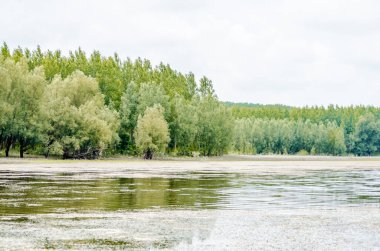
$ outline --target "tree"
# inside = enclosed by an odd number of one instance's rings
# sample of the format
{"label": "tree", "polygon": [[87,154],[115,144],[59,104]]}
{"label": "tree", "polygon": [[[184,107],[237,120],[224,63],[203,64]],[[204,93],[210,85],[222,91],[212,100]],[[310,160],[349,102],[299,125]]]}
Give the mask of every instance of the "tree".
{"label": "tree", "polygon": [[239,119],[235,121],[234,125],[233,134],[233,149],[238,152],[243,154],[250,153],[254,153],[254,150],[251,142],[252,140],[252,124],[251,120],[247,118],[242,118],[244,119]]}
{"label": "tree", "polygon": [[156,104],[152,107],[149,107],[145,110],[144,115],[139,115],[136,129],[134,134],[136,145],[144,155],[144,159],[152,159],[154,152],[163,152],[167,146],[170,139],[169,134],[168,124],[164,118],[164,110],[162,106]]}
{"label": "tree", "polygon": [[315,154],[325,154],[340,155],[345,153],[346,148],[344,142],[344,132],[342,127],[338,127],[335,123],[327,123],[327,125],[320,123],[318,124],[300,120],[296,121],[292,121],[287,119],[250,118],[236,119],[233,135],[233,144],[234,150],[243,153],[259,153],[294,154],[300,151]]}
{"label": "tree", "polygon": [[327,152],[333,155],[341,155],[345,153],[346,152],[346,148],[343,128],[340,128],[335,125],[335,123],[331,123],[327,125],[328,138],[327,136],[327,145],[328,147]]}
{"label": "tree", "polygon": [[22,158],[26,150],[41,142],[43,136],[44,120],[44,112],[42,108],[42,100],[46,84],[44,74],[41,67],[36,68],[29,73],[27,62],[25,58],[20,58],[18,63],[10,59],[4,60],[0,59],[0,85],[1,89],[0,100],[0,108],[1,112],[0,123],[0,140],[5,146],[5,153],[8,158],[9,150],[13,144],[18,143],[20,156]]}
{"label": "tree", "polygon": [[148,107],[152,107],[154,104],[158,104],[162,106],[164,110],[164,116],[167,121],[169,117],[169,98],[166,94],[162,86],[152,83],[142,83],[139,88],[135,82],[131,82],[127,87],[124,93],[121,98],[119,115],[121,120],[121,126],[119,131],[119,135],[121,139],[120,144],[120,151],[125,152],[134,153],[135,148],[134,147],[135,142],[133,133],[135,129],[137,124],[137,120],[139,115],[143,115],[145,111]]}
{"label": "tree", "polygon": [[132,81],[127,87],[124,93],[121,98],[119,114],[120,118],[120,127],[119,132],[120,142],[118,147],[121,152],[131,153],[134,154],[135,152],[135,144],[133,135],[137,122],[137,116],[138,118],[137,110],[139,94],[137,85]]}
{"label": "tree", "polygon": [[233,119],[228,109],[218,101],[215,97],[211,96],[206,96],[194,101],[197,103],[197,113],[198,117],[197,122],[197,128],[196,143],[201,154],[205,156],[217,155],[221,155],[227,151],[229,147],[231,141],[231,137],[233,124]]}
{"label": "tree", "polygon": [[144,114],[145,110],[149,107],[151,107],[155,104],[158,104],[162,106],[164,114],[165,119],[167,120],[169,116],[169,98],[166,94],[164,88],[160,85],[153,83],[142,83],[139,88],[138,97],[137,114],[140,115]]}
{"label": "tree", "polygon": [[215,90],[214,90],[213,86],[212,81],[207,78],[208,77],[203,76],[200,80],[200,82],[199,93],[204,97],[209,96],[207,97],[212,97],[216,98]]}
{"label": "tree", "polygon": [[190,101],[185,100],[182,96],[177,95],[173,101],[173,105],[172,122],[170,127],[170,131],[173,149],[176,154],[177,152],[181,155],[190,155],[194,147],[195,139],[197,132],[198,117],[197,113],[196,104]]}
{"label": "tree", "polygon": [[9,58],[11,55],[9,48],[7,44],[8,43],[3,42],[3,44],[1,48],[1,55],[3,58],[4,59]]}
{"label": "tree", "polygon": [[60,76],[56,76],[48,87],[46,94],[46,107],[48,111],[50,128],[47,131],[47,139],[45,143],[46,151],[46,155],[53,154],[61,155],[65,158],[97,158],[113,143],[118,140],[117,133],[119,124],[116,112],[105,106],[103,96],[99,90],[97,81],[93,78],[85,76],[82,72],[77,71],[63,80]]}
{"label": "tree", "polygon": [[356,125],[355,136],[355,142],[354,153],[361,156],[364,155],[370,155],[380,150],[380,121],[376,119],[372,113],[368,113],[360,118]]}

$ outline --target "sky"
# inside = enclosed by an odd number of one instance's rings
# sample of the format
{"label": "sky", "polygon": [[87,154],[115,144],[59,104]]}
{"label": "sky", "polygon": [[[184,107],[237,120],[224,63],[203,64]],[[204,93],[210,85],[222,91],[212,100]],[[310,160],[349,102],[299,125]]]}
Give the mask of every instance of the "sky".
{"label": "sky", "polygon": [[372,0],[290,0],[286,1],[274,0],[236,0],[232,1],[182,0],[152,0],[148,1],[110,0],[104,1],[36,0],[32,1],[2,0],[0,6],[0,40],[5,41],[11,49],[18,47],[34,49],[39,44],[43,50],[60,49],[65,54],[80,47],[88,53],[98,49],[103,55],[112,55],[116,51],[121,58],[148,58],[154,65],[163,62],[169,64],[173,68],[184,73],[193,72],[198,79],[204,75],[211,79],[219,99],[225,101],[302,106],[309,105],[380,105],[380,1]]}

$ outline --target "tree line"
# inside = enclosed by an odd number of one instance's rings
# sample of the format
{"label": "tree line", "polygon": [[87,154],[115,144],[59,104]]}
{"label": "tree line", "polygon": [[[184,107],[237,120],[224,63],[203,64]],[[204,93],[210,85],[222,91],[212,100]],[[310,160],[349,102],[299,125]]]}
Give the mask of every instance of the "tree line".
{"label": "tree line", "polygon": [[8,156],[11,149],[17,149],[21,158],[26,152],[48,156],[60,156],[64,158],[95,158],[107,154],[128,154],[133,155],[142,154],[147,158],[152,158],[153,153],[166,151],[178,155],[220,155],[228,151],[233,120],[229,110],[218,100],[211,81],[203,76],[198,82],[192,73],[182,74],[163,64],[153,67],[148,60],[120,60],[117,54],[112,57],[103,57],[96,50],[89,57],[80,49],[64,57],[59,50],[43,52],[39,47],[34,51],[18,48],[11,53],[5,42],[1,48],[0,63],[0,148]]}
{"label": "tree line", "polygon": [[[281,105],[264,105],[244,103],[237,103],[226,102],[225,105],[230,108],[234,118],[239,122],[235,125],[240,127],[244,120],[250,119],[253,127],[261,123],[261,128],[268,133],[275,125],[279,127],[281,137],[289,138],[294,140],[288,140],[285,147],[292,154],[302,150],[310,154],[320,154],[341,155],[348,154],[369,156],[380,153],[380,108],[372,106],[348,106],[344,107],[331,105],[327,107],[321,106],[307,107],[293,107]],[[323,151],[316,142],[320,141],[318,135],[327,135],[330,139],[326,138],[324,142],[328,142],[332,138],[338,138],[341,146],[339,151],[326,145]],[[302,130],[298,130],[302,124],[305,126],[310,134],[318,128],[319,132],[313,137],[309,135],[305,136]],[[272,132],[269,138],[263,139],[263,142],[269,141],[273,144],[272,140],[277,141],[272,138],[280,137]],[[309,142],[300,149],[297,143],[299,137],[306,137],[299,142]],[[266,151],[277,153],[282,152],[277,148],[266,147]],[[261,147],[257,147],[258,152],[261,153]],[[289,149],[289,144],[294,145],[298,147],[291,146]],[[291,127],[290,133],[287,127]],[[242,151],[238,147],[236,151]],[[234,129],[236,134],[238,129]],[[285,123],[289,125],[284,127]],[[294,136],[288,137],[289,134]],[[326,134],[326,130],[330,132]],[[254,147],[256,145],[251,143]],[[307,139],[314,138],[311,140]]]}
{"label": "tree line", "polygon": [[20,48],[11,51],[5,43],[1,47],[0,63],[0,149],[7,156],[16,149],[22,158],[25,152],[50,156],[59,156],[63,158],[97,158],[101,156],[118,154],[141,155],[150,160],[154,154],[161,153],[183,156],[200,155],[204,156],[219,155],[229,152],[236,152],[250,154],[260,153],[294,154],[298,153],[340,155],[348,154],[372,155],[380,152],[380,109],[376,107],[355,106],[347,107],[330,106],[326,108],[322,107],[308,107],[300,108],[278,105],[266,106],[262,105],[223,103],[217,99],[211,80],[204,76],[197,81],[193,73],[183,74],[162,63],[153,67],[148,59],[121,60],[116,53],[111,57],[104,57],[96,50],[88,56],[83,50],[79,49],[65,56],[59,50],[43,52],[40,47],[32,51]]}

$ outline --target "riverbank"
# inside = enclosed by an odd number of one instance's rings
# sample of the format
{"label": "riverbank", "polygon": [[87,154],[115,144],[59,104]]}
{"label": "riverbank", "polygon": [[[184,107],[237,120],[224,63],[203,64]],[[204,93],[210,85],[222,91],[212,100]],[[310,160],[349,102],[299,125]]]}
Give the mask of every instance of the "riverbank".
{"label": "riverbank", "polygon": [[179,159],[171,158],[156,160],[143,160],[136,158],[123,158],[91,160],[63,160],[41,159],[24,159],[0,158],[0,171],[37,172],[44,172],[51,175],[64,172],[75,173],[79,173],[86,172],[102,176],[123,177],[142,177],[176,175],[186,175],[187,173],[198,172],[259,174],[268,172],[287,173],[293,173],[317,170],[343,170],[347,171],[352,170],[380,170],[380,157],[342,157],[320,156],[234,156],[230,156],[206,158],[183,158]]}
{"label": "riverbank", "polygon": [[28,162],[32,161],[37,162],[44,162],[48,161],[55,162],[89,161],[93,162],[100,161],[168,161],[191,161],[195,162],[200,161],[265,161],[380,161],[380,156],[338,156],[316,155],[253,155],[231,154],[221,156],[203,157],[202,156],[196,157],[188,157],[184,156],[178,157],[166,156],[156,157],[152,160],[145,160],[140,157],[128,156],[120,155],[122,156],[114,156],[101,158],[93,160],[66,159],[66,160],[54,158],[45,158],[42,156],[33,156],[22,158],[17,157],[19,156],[14,156],[7,158],[0,155],[0,163],[7,162]]}

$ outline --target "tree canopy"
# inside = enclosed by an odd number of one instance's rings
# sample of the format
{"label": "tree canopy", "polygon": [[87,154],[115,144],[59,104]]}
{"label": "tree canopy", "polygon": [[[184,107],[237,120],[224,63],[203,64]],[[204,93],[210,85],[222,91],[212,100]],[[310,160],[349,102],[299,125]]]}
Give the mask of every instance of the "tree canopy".
{"label": "tree canopy", "polygon": [[49,127],[47,131],[46,150],[46,154],[51,153],[61,155],[65,158],[96,158],[115,141],[118,139],[116,132],[118,128],[118,118],[117,113],[104,106],[104,101],[103,96],[100,92],[97,81],[90,77],[85,76],[82,72],[76,71],[63,80],[60,76],[56,76],[46,90],[46,106],[48,114]]}
{"label": "tree canopy", "polygon": [[43,99],[46,83],[43,71],[40,67],[36,68],[31,71],[28,70],[27,61],[23,58],[16,62],[10,59],[6,59],[0,58],[0,109],[1,113],[0,120],[0,139],[5,148],[5,154],[9,157],[9,150],[13,144],[19,144],[20,157],[23,157],[24,151],[42,141],[43,135],[45,114],[43,107]]}
{"label": "tree canopy", "polygon": [[144,154],[144,159],[152,159],[154,152],[164,152],[170,139],[168,125],[164,117],[164,108],[160,105],[155,104],[151,107],[147,107],[143,115],[139,115],[136,128],[134,134],[137,148]]}
{"label": "tree canopy", "polygon": [[88,55],[80,48],[65,55],[60,51],[44,51],[39,47],[33,50],[17,48],[12,52],[4,42],[0,52],[0,150],[4,150],[6,156],[16,149],[22,158],[25,153],[51,155],[67,158],[95,158],[106,155],[119,154],[136,155],[142,153],[147,157],[147,148],[151,152],[165,152],[172,155],[197,155],[210,156],[233,152],[252,154],[295,154],[299,153],[337,155],[380,155],[379,137],[380,125],[380,108],[372,106],[353,106],[343,107],[331,105],[327,107],[293,107],[282,105],[265,105],[245,103],[220,102],[214,89],[212,81],[204,76],[197,80],[193,73],[180,73],[167,64],[161,63],[154,67],[148,59],[122,60],[116,53],[111,56],[104,56],[97,50]]}

